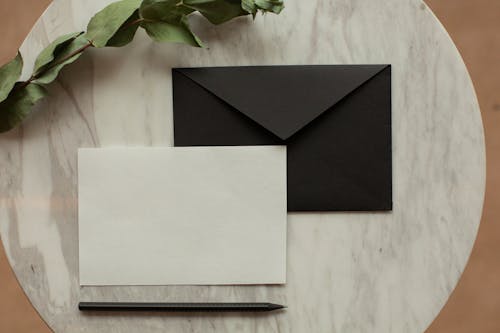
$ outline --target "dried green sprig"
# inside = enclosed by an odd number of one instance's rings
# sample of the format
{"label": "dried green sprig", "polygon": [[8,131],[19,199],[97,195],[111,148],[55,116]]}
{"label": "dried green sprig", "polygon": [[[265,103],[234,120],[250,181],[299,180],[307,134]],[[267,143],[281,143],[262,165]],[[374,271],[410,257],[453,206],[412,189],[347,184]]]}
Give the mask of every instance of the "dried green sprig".
{"label": "dried green sprig", "polygon": [[224,23],[238,16],[249,15],[255,16],[258,11],[279,14],[284,7],[283,0],[122,0],[110,4],[95,15],[90,21],[85,32],[76,32],[59,37],[43,50],[36,60],[33,75],[26,81],[18,82],[22,71],[23,61],[20,53],[12,60],[0,68],[0,132],[5,132],[19,125],[29,115],[34,104],[47,95],[45,87],[56,79],[60,71],[67,65],[77,60],[87,48],[118,47],[126,45],[132,41],[138,28],[143,28],[154,41],[161,42],[173,42],[182,43],[197,47],[202,47],[202,43],[190,28],[187,17],[197,11],[210,22],[216,25]]}

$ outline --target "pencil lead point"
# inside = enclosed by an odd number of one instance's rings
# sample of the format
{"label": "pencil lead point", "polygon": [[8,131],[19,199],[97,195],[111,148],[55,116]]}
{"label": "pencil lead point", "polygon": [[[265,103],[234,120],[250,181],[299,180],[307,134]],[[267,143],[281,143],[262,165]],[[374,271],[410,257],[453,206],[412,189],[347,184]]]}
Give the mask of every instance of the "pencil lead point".
{"label": "pencil lead point", "polygon": [[284,305],[270,303],[269,305],[269,309],[272,310],[277,310],[286,308],[286,306],[282,306]]}

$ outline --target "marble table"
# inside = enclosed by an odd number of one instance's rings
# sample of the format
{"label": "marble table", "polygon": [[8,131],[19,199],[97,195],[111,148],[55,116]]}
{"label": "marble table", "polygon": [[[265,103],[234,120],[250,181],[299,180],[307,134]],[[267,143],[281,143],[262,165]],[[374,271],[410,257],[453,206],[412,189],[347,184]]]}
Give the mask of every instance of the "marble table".
{"label": "marble table", "polygon": [[[464,269],[475,238],[481,214],[485,183],[485,151],[482,125],[476,96],[464,63],[448,35],[426,5],[420,0],[288,0],[282,15],[258,16],[254,23],[247,17],[213,28],[200,18],[193,18],[194,28],[209,47],[202,50],[185,46],[155,44],[141,32],[132,44],[122,49],[91,50],[66,71],[50,89],[51,97],[39,105],[35,113],[21,128],[0,136],[0,232],[10,263],[33,305],[55,332],[376,332],[423,332],[444,305]],[[326,213],[290,214],[288,222],[288,280],[285,286],[224,286],[80,287],[78,279],[77,187],[77,147],[124,145],[131,146],[170,146],[173,141],[170,67],[177,66],[251,65],[274,64],[361,64],[391,63],[393,73],[393,148],[394,210],[389,213]],[[86,300],[187,301],[265,300],[289,305],[288,310],[272,315],[86,315],[77,311],[77,302]],[[55,0],[36,24],[21,48],[26,64],[24,76],[28,76],[37,53],[59,35],[84,29],[90,17],[111,0]]]}

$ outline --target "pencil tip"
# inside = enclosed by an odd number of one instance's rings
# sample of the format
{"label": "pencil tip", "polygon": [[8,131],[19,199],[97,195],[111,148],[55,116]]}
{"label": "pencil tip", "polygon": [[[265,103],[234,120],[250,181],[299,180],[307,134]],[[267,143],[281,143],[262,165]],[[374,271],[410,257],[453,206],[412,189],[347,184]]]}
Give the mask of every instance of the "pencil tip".
{"label": "pencil tip", "polygon": [[283,305],[270,303],[269,305],[269,309],[272,310],[277,310],[286,308],[287,307]]}

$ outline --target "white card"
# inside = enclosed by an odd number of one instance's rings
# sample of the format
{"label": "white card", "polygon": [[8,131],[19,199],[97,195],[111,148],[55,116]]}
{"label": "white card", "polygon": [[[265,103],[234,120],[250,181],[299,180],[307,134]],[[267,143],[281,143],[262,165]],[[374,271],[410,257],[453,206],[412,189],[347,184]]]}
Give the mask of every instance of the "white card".
{"label": "white card", "polygon": [[234,147],[124,148],[83,148],[78,151],[79,241],[80,285],[165,285],[274,284],[285,283],[286,267],[286,148],[282,146],[239,146]]}

